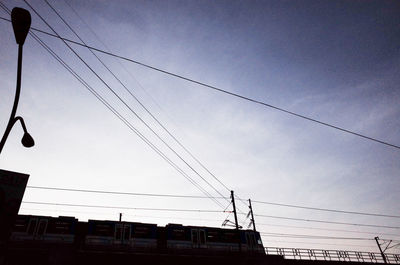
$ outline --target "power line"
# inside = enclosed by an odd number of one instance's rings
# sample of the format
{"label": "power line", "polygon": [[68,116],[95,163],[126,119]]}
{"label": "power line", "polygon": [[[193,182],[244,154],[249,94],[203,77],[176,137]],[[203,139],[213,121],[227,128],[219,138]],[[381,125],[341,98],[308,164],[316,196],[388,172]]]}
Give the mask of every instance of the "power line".
{"label": "power line", "polygon": [[[104,105],[120,120],[132,131],[151,148],[159,155],[168,163],[190,182],[206,195],[209,195],[198,183],[189,176],[173,162],[153,144],[142,134],[114,108],[85,81],[64,61],[48,46],[33,32],[30,32],[31,36],[48,52],[68,71],[90,92]],[[10,10],[2,3],[0,1],[0,7],[4,9],[10,15]]]}
{"label": "power line", "polygon": [[[399,217],[397,216],[388,216],[391,217]],[[298,207],[301,208],[308,208],[306,207]],[[367,214],[370,215],[377,215],[375,214]],[[360,214],[366,214],[364,213],[357,213]],[[345,211],[338,211],[340,212],[344,212]],[[381,216],[385,216],[383,215],[378,215]],[[352,212],[350,213],[354,213],[356,212]],[[58,36],[58,37],[62,38],[59,36]],[[338,212],[337,209],[336,212]],[[348,213],[350,212],[345,212],[347,213]],[[28,2],[27,4],[29,5]],[[324,210],[326,210],[325,208]]]}
{"label": "power line", "polygon": [[[207,196],[186,195],[168,194],[145,193],[123,192],[116,191],[94,190],[84,189],[62,188],[58,187],[38,186],[29,186],[28,184],[27,188],[33,189],[52,190],[74,192],[78,192],[95,193],[106,194],[125,195],[140,196],[161,197],[182,198],[205,199],[209,199],[209,197]],[[372,216],[378,216],[398,218],[400,216],[371,213],[359,212],[339,210],[320,208],[311,207],[295,205],[291,205],[278,203],[273,203],[257,201],[251,201],[253,202],[271,204],[279,206],[285,206],[289,207],[302,208],[312,210],[318,210],[323,211],[343,213],[354,214],[358,214]],[[229,199],[229,197],[211,197],[217,199]],[[334,230],[337,231],[349,231],[347,230]],[[298,228],[308,228],[306,227],[295,227]],[[263,224],[266,225],[271,225],[269,224]],[[356,230],[352,232],[357,232]]]}
{"label": "power line", "polygon": [[[108,71],[119,83],[139,104],[156,122],[167,134],[197,162],[216,180],[229,191],[231,190],[224,184],[213,174],[185,147],[164,125],[160,122],[158,118],[154,116],[151,112],[127,87],[115,74],[92,50],[88,49],[96,58]],[[79,35],[67,22],[60,14],[48,1],[49,0],[44,0],[48,6],[52,9],[63,22],[74,34],[84,45],[87,45],[83,39]],[[217,189],[206,180],[199,175],[202,179],[220,195],[223,196]]]}
{"label": "power line", "polygon": [[[209,196],[184,195],[162,194],[148,193],[144,193],[122,192],[114,191],[94,190],[80,189],[60,188],[54,187],[32,186],[28,186],[26,187],[32,189],[53,190],[59,191],[78,192],[90,193],[109,194],[122,195],[139,196],[160,197],[181,198],[205,199],[209,199]],[[226,199],[226,197],[213,197],[211,198],[218,199]]]}
{"label": "power line", "polygon": [[252,200],[252,202],[262,204],[266,204],[270,205],[287,207],[304,209],[331,212],[360,215],[373,216],[383,217],[400,218],[400,216],[398,215],[391,215],[385,214],[371,213],[352,211],[341,210],[333,209],[321,208],[304,206],[296,205],[286,204],[271,202],[262,201]]}
{"label": "power line", "polygon": [[[325,243],[315,242],[296,241],[289,241],[273,240],[263,239],[263,242],[270,242],[285,243],[300,244],[304,244],[321,245],[327,245],[344,246],[349,246],[360,247],[371,248],[371,246],[364,245],[346,244]],[[272,247],[268,246],[268,248],[274,248],[276,247]]]}
{"label": "power line", "polygon": [[[123,103],[149,130],[162,142],[181,160],[194,172],[201,178],[210,186],[215,189],[212,185],[207,182],[195,169],[188,164],[186,160],[185,160],[169,145],[142,119],[113,89],[105,82],[103,78],[101,78],[98,73],[92,69],[88,64],[67,42],[63,40],[64,43],[78,58],[100,81]],[[34,12],[55,34],[61,38],[60,36],[34,8],[25,0],[24,1]],[[216,203],[222,208],[224,207],[222,204],[215,200],[213,201]],[[208,192],[207,193],[208,196],[212,197]]]}
{"label": "power line", "polygon": [[[171,133],[144,105],[137,97],[132,94],[132,93],[111,71],[100,59],[90,48],[88,48],[92,53],[110,72],[117,80],[127,91],[144,109],[167,133],[170,137],[174,139],[176,143],[184,149],[201,167],[205,170],[219,183],[229,192],[232,190],[228,187],[218,178],[197,158],[174,136]],[[99,37],[76,11],[66,0],[64,1],[86,26],[95,36],[106,49],[108,53],[110,50],[105,43],[101,41]],[[153,99],[141,85],[121,63],[118,59],[118,61],[120,64],[128,74],[130,74],[133,78],[139,85],[159,107],[161,109],[157,102]],[[64,20],[59,14],[55,11],[64,22],[69,27],[85,46],[88,46]],[[48,5],[54,10],[54,8],[49,4],[47,0],[45,0]]]}
{"label": "power line", "polygon": [[[162,194],[146,193],[119,192],[113,191],[88,190],[82,189],[77,189],[59,188],[49,187],[31,186],[27,186],[27,188],[35,189],[52,190],[60,191],[77,192],[93,193],[106,194],[126,195],[135,196],[140,196],[161,197],[180,198],[203,199],[210,199],[205,196],[183,195]],[[280,227],[295,228],[318,230],[330,231],[341,232],[360,233],[365,234],[379,235],[400,236],[400,235],[378,232],[371,232],[359,231],[340,229],[335,229],[323,228],[311,227],[297,226],[283,225],[271,224],[259,223],[259,225],[272,226]],[[216,199],[221,199],[221,197],[213,197]],[[228,210],[226,207],[224,211]]]}
{"label": "power line", "polygon": [[181,212],[188,212],[209,213],[224,213],[229,211],[214,210],[196,209],[183,209],[161,208],[156,208],[136,207],[114,206],[97,205],[79,204],[57,203],[42,202],[30,201],[23,201],[21,202],[26,204],[45,205],[59,206],[74,207],[94,208],[111,209],[115,209],[134,210],[155,211]]}
{"label": "power line", "polygon": [[[283,108],[279,107],[248,97],[232,92],[211,85],[177,74],[143,63],[126,57],[109,52],[90,46],[88,46],[72,40],[58,36],[42,30],[34,28],[32,30],[54,37],[58,38],[65,41],[88,48],[92,50],[111,56],[134,63],[143,67],[157,71],[189,82],[205,87],[215,90],[219,92],[245,100],[254,103],[283,112],[287,114],[319,124],[328,127],[350,134],[372,141],[388,146],[398,149],[400,149],[400,146],[393,144],[371,137],[362,134],[334,125],[312,118],[290,111]],[[8,21],[8,19],[0,18]]]}
{"label": "power line", "polygon": [[383,235],[396,236],[400,236],[400,235],[396,234],[385,233],[377,232],[372,232],[360,231],[341,229],[334,229],[324,228],[310,227],[300,226],[282,225],[274,224],[258,223],[258,225],[265,226],[283,227],[288,228],[297,228],[304,229],[317,230],[330,231],[341,232],[356,233],[376,235]]}
{"label": "power line", "polygon": [[[183,162],[197,175],[212,188],[219,194],[221,193],[211,184],[195,169],[180,155],[156,132],[128,105],[118,94],[115,90],[111,88],[109,84],[94,70],[89,65],[66,41],[63,41],[64,43],[92,73],[115,95],[118,99],[120,101],[154,134],[159,140]],[[34,13],[38,16],[55,34],[61,38],[60,36],[54,29],[26,0],[23,1],[34,11]],[[223,205],[216,200],[215,203],[219,204],[222,209]],[[57,14],[57,12],[53,9]]]}
{"label": "power line", "polygon": [[353,223],[341,222],[322,220],[308,219],[298,218],[286,217],[278,216],[268,215],[254,214],[256,215],[254,216],[271,218],[288,220],[301,221],[311,222],[324,223],[332,224],[347,225],[355,226],[374,227],[385,228],[396,229],[400,229],[400,227],[394,226],[377,225],[373,224],[365,224]]}
{"label": "power line", "polygon": [[[168,222],[170,222],[176,219],[177,220],[187,220],[204,221],[213,222],[220,221],[220,219],[214,218],[215,219],[197,217],[197,218],[184,217],[168,216],[161,216],[147,215],[143,215],[124,213],[124,216],[137,217],[149,218],[166,219],[171,220]],[[120,213],[120,211],[117,211],[113,213],[107,212],[94,212],[67,210],[53,209],[51,210],[54,214],[54,212],[66,212],[82,214],[88,214],[105,215],[109,216],[111,215]],[[48,212],[49,210],[47,209],[32,208],[28,208],[22,207],[21,210],[30,211],[44,211]]]}
{"label": "power line", "polygon": [[318,239],[325,239],[344,240],[365,240],[372,241],[375,239],[369,238],[349,237],[345,237],[325,236],[312,235],[302,234],[294,234],[278,233],[260,232],[260,234],[268,236],[276,237],[280,237],[299,238]]}

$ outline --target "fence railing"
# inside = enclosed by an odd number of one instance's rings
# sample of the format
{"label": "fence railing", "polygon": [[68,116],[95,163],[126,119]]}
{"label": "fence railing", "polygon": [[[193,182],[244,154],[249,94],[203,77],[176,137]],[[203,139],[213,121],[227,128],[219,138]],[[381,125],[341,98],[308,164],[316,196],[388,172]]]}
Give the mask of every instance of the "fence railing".
{"label": "fence railing", "polygon": [[[282,256],[287,259],[310,260],[337,261],[358,262],[385,263],[380,253],[366,252],[355,251],[333,250],[311,249],[292,248],[270,247],[265,247],[266,254],[273,255],[278,255]],[[390,264],[400,264],[400,254],[385,254],[386,261]]]}

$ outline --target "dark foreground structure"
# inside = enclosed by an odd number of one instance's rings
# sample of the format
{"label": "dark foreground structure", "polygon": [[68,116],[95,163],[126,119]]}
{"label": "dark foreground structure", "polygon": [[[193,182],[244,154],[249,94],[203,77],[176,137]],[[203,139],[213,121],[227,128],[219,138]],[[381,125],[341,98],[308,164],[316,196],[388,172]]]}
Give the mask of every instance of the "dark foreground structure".
{"label": "dark foreground structure", "polygon": [[[382,255],[375,253],[348,251],[274,248],[270,247],[264,248],[259,232],[251,230],[239,230],[169,224],[164,227],[146,223],[113,221],[90,220],[86,222],[79,222],[75,217],[59,217],[20,215],[17,219],[9,240],[6,244],[1,245],[0,264],[14,265],[27,264],[34,265],[38,264],[49,265],[57,264],[61,265],[74,264],[149,264],[153,265],[164,264],[182,265],[199,264],[252,264],[287,265],[326,264],[333,265],[340,264],[385,263]],[[388,254],[385,257],[386,262],[392,264],[400,264],[400,255]]]}
{"label": "dark foreground structure", "polygon": [[[39,244],[35,246],[19,245],[9,245],[7,250],[7,254],[3,256],[0,264],[15,265],[24,265],[28,264],[33,265],[60,265],[75,264],[79,265],[96,264],[102,265],[119,264],[129,264],[142,265],[146,264],[157,265],[214,265],[220,264],[225,265],[231,265],[235,264],[242,265],[359,265],[362,263],[374,264],[376,263],[383,264],[383,260],[379,259],[368,259],[355,261],[350,257],[333,257],[332,255],[330,260],[321,257],[305,256],[300,257],[276,255],[271,254],[254,256],[242,253],[223,253],[211,255],[212,254],[205,255],[197,253],[176,253],[138,252],[132,253],[125,250],[78,250],[71,247],[56,245],[43,245]],[[400,264],[399,260],[390,259],[390,264]]]}

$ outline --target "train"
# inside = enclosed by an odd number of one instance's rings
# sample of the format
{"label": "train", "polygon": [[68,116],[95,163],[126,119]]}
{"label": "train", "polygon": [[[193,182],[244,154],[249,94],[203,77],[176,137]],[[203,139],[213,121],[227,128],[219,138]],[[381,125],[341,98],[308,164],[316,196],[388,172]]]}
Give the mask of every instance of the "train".
{"label": "train", "polygon": [[180,224],[168,224],[162,227],[155,224],[136,222],[101,220],[90,220],[83,222],[74,217],[58,216],[60,217],[28,215],[18,215],[11,234],[9,242],[13,244],[63,244],[83,250],[120,251],[131,252],[178,253],[203,255],[239,253],[249,255],[265,255],[263,244],[259,232],[251,230],[236,230],[232,229],[200,226],[187,226]]}

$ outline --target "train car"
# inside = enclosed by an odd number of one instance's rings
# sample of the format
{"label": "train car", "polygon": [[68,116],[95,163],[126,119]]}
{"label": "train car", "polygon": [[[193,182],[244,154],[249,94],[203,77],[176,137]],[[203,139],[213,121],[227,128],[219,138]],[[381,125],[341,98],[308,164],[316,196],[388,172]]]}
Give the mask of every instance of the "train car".
{"label": "train car", "polygon": [[261,239],[260,234],[252,230],[240,230],[238,234],[237,230],[208,227],[186,226],[179,224],[169,224],[164,227],[159,227],[155,224],[97,220],[90,220],[86,222],[79,222],[75,217],[57,217],[26,215],[18,215],[10,240],[15,243],[30,244],[54,243],[59,244],[69,244],[78,249],[90,249],[110,251],[145,252],[174,252],[188,254],[208,255],[230,253],[236,253],[240,251],[244,254],[254,255],[265,254]]}
{"label": "train car", "polygon": [[133,250],[149,250],[157,248],[157,224],[150,224],[126,222],[108,221],[89,220],[87,225],[88,229],[85,239],[85,246],[90,247],[102,247],[125,248]]}
{"label": "train car", "polygon": [[172,250],[179,250],[192,249],[191,229],[180,224],[169,224],[165,226],[166,239],[165,237],[166,243],[166,245],[167,249]]}
{"label": "train car", "polygon": [[19,215],[16,220],[10,239],[13,242],[22,242],[26,243],[33,242],[47,243],[70,244],[74,244],[75,235],[75,231],[78,220],[74,217],[62,217],[64,216],[56,217],[43,216],[25,215]]}
{"label": "train car", "polygon": [[209,253],[216,252],[214,253],[229,252],[239,252],[239,241],[241,246],[241,251],[245,253],[252,253],[265,254],[260,234],[251,230],[240,230],[238,234],[236,230],[230,229],[226,229],[206,227],[186,226],[178,224],[169,224],[166,226],[167,240],[167,248],[171,250],[180,251],[186,251],[191,250],[191,252],[202,253]]}

